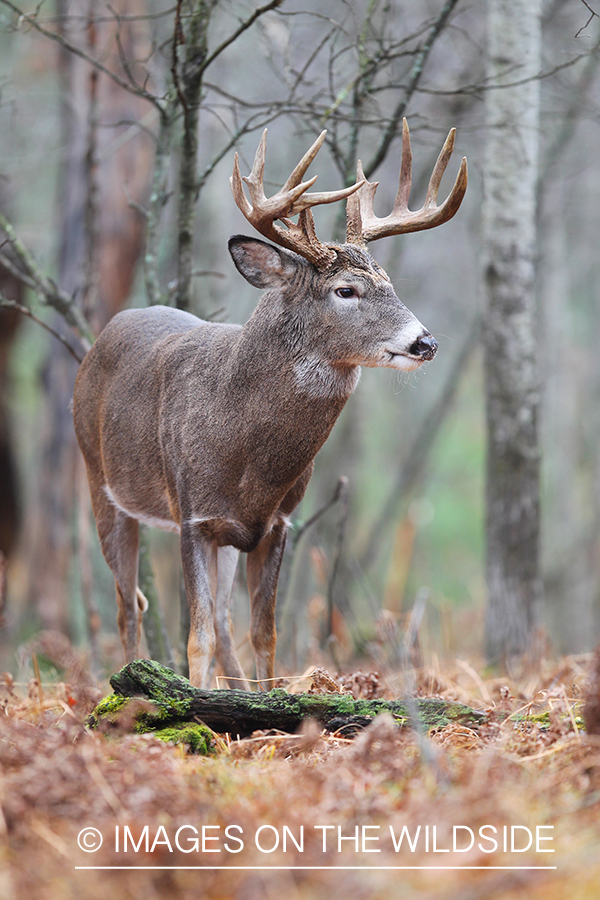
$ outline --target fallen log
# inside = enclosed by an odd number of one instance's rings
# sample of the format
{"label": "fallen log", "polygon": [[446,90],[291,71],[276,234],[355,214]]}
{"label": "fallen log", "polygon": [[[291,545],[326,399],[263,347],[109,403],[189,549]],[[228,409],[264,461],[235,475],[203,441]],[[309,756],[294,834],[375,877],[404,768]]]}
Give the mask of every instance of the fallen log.
{"label": "fallen log", "polygon": [[314,719],[330,732],[354,733],[367,725],[381,712],[390,713],[400,726],[414,726],[414,716],[418,717],[421,727],[426,731],[454,722],[476,728],[487,720],[486,714],[461,704],[434,698],[420,698],[390,701],[381,700],[355,700],[351,694],[306,694],[293,695],[282,689],[275,689],[268,692],[249,692],[238,690],[203,690],[192,686],[189,681],[154,661],[138,659],[130,663],[109,679],[115,693],[101,702],[90,717],[90,724],[94,727],[107,717],[114,716],[122,709],[128,698],[140,698],[147,702],[136,714],[136,726],[143,731],[163,729],[171,724],[199,720],[214,731],[244,737],[257,730],[275,729],[293,734],[305,719]]}

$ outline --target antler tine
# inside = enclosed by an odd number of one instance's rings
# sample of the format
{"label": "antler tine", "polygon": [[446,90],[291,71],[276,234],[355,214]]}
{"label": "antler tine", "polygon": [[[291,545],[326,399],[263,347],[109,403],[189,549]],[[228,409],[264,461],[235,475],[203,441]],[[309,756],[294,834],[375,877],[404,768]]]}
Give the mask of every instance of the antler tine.
{"label": "antler tine", "polygon": [[240,170],[238,153],[236,152],[234,156],[234,161],[233,172],[230,180],[230,184],[235,203],[247,219],[252,215],[252,208],[243,191],[242,178]]}
{"label": "antler tine", "polygon": [[[373,198],[378,183],[366,182],[359,192],[357,200],[348,202],[347,242],[364,245],[368,242],[387,236],[418,231],[433,228],[451,219],[459,208],[467,188],[467,163],[464,157],[462,161],[452,191],[441,205],[437,206],[437,196],[442,177],[446,169],[453,150],[456,131],[451,129],[436,162],[429,182],[426,199],[420,210],[409,211],[408,202],[411,186],[412,155],[408,125],[405,118],[403,122],[402,151],[399,185],[392,212],[388,217],[378,218],[373,211]],[[362,175],[362,167],[359,162],[357,179]]]}
{"label": "antler tine", "polygon": [[275,219],[282,215],[289,215],[294,202],[316,182],[316,176],[302,184],[298,184],[298,177],[292,189],[290,183],[291,179],[298,169],[298,165],[284,187],[277,192],[272,198],[267,199],[264,192],[264,173],[266,154],[267,129],[263,130],[250,174],[241,178],[247,185],[255,208],[261,208]]}
{"label": "antler tine", "polygon": [[435,164],[428,186],[426,198],[424,206],[427,207],[435,204],[437,200],[437,196],[442,177],[446,169],[454,148],[456,129],[452,128],[449,132]]}
{"label": "antler tine", "polygon": [[255,155],[252,168],[249,176],[244,177],[244,181],[250,186],[252,184],[258,184],[262,187],[264,176],[264,172],[266,156],[266,151],[267,129],[265,128],[261,136]]}
{"label": "antler tine", "polygon": [[282,188],[283,193],[297,186],[301,182],[302,178],[314,160],[324,141],[327,131],[323,130],[295,167]]}
{"label": "antler tine", "polygon": [[[361,183],[358,179],[355,184],[337,191],[305,193],[316,180],[316,176],[306,182],[299,184],[306,171],[315,158],[325,139],[328,131],[324,130],[304,155],[291,174],[282,188],[281,192],[295,193],[295,202],[287,214],[292,216],[313,206],[327,204],[346,199],[361,188]],[[298,185],[296,194],[292,188]],[[365,182],[364,174],[361,181]]]}
{"label": "antler tine", "polygon": [[403,117],[402,144],[401,164],[398,189],[393,208],[394,212],[399,209],[408,210],[408,204],[412,181],[412,152],[410,140],[410,134],[407,119]]}
{"label": "antler tine", "polygon": [[430,207],[438,210],[444,216],[442,222],[452,218],[459,208],[466,191],[468,178],[467,169],[467,159],[463,157],[453,188],[444,202],[438,208],[436,205],[438,192],[442,177],[446,169],[454,147],[456,129],[452,128],[448,135],[436,162],[429,184],[423,209]]}
{"label": "antler tine", "polygon": [[[303,210],[316,205],[323,205],[346,199],[358,191],[366,183],[364,179],[355,184],[337,191],[307,193],[300,197],[293,205],[288,215],[294,215]],[[309,186],[314,182],[314,178],[308,182],[303,184]]]}
{"label": "antler tine", "polygon": [[348,197],[346,212],[347,223],[346,230],[346,239],[347,243],[357,244],[366,248],[366,241],[363,235],[363,222],[374,216],[373,211],[374,196],[379,182],[369,182],[365,177],[361,160],[359,158],[357,165],[356,183],[358,190]]}

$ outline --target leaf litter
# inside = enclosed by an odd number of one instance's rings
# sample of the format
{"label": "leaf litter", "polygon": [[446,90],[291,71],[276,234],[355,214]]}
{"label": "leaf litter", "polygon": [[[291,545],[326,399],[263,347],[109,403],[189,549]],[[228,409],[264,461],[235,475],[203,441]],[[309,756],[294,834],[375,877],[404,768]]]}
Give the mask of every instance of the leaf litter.
{"label": "leaf litter", "polygon": [[[424,735],[399,728],[390,716],[380,716],[354,739],[323,732],[315,722],[306,722],[297,735],[261,731],[240,742],[221,735],[211,758],[188,755],[183,747],[128,732],[126,723],[107,734],[86,728],[85,718],[101,694],[89,675],[76,668],[77,678],[48,686],[33,678],[28,685],[16,685],[9,674],[0,678],[0,897],[7,900],[104,898],[240,897],[344,898],[348,896],[426,900],[527,897],[533,900],[596,899],[600,891],[600,739],[583,731],[582,700],[588,679],[589,658],[570,656],[522,679],[488,678],[475,663],[462,660],[411,670],[409,681],[415,694],[454,700],[488,711],[488,722],[476,730],[454,723]],[[358,671],[335,678],[321,669],[312,680],[312,690],[352,692],[356,696],[398,696],[407,673],[391,678]],[[492,824],[498,837],[516,826],[519,839],[541,825],[556,852],[486,852],[490,845],[478,840],[468,850],[463,840]],[[79,850],[77,836],[87,827],[99,829],[105,841],[95,854]],[[191,851],[192,826],[200,836],[206,827],[205,852]],[[416,842],[414,852],[405,840],[398,852],[393,845],[403,831]],[[122,850],[125,827],[139,849]],[[455,825],[463,842],[456,850],[449,841]],[[139,868],[88,870],[76,866],[135,866]],[[444,870],[387,867],[457,866]],[[223,866],[202,871],[188,866]],[[176,832],[186,839],[176,846]]]}

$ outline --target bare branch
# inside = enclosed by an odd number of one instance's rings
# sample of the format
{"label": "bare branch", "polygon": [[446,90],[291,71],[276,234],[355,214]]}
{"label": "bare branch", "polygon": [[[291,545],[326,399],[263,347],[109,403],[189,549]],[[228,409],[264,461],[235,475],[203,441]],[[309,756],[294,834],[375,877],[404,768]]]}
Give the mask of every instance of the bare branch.
{"label": "bare branch", "polygon": [[587,58],[597,52],[600,47],[600,39],[589,49],[577,55],[571,59],[548,70],[542,70],[534,75],[519,80],[488,83],[485,78],[479,82],[459,88],[445,90],[428,88],[419,88],[417,92],[439,96],[454,96],[464,94],[477,94],[520,86],[536,81],[544,80],[564,70],[572,67],[582,60]]}
{"label": "bare branch", "polygon": [[481,324],[479,314],[474,320],[465,340],[459,349],[440,396],[426,415],[420,429],[415,438],[406,458],[402,460],[396,480],[371,531],[360,556],[359,563],[361,570],[368,570],[375,565],[384,546],[386,533],[397,517],[411,490],[422,475],[428,460],[430,452],[440,428],[450,410],[462,376],[475,348],[479,345],[477,337]]}
{"label": "bare branch", "polygon": [[280,6],[285,0],[270,0],[270,2],[257,9],[230,35],[208,56],[201,66],[200,70],[202,74],[222,52],[247,30],[253,25],[256,20],[266,13]]}
{"label": "bare branch", "polygon": [[9,0],[0,0],[0,2],[14,12],[18,17],[40,33],[59,44],[65,49],[82,59],[103,73],[122,88],[146,100],[161,109],[163,100],[145,89],[131,83],[110,70],[99,61],[93,58],[59,33],[44,27],[37,19],[37,14],[27,14],[21,10]]}
{"label": "bare branch", "polygon": [[67,339],[48,324],[35,315],[29,308],[15,301],[6,298],[2,292],[0,292],[0,308],[13,309],[26,316],[38,324],[60,341],[77,361],[81,364],[86,352],[86,348],[81,345],[78,352]]}
{"label": "bare branch", "polygon": [[400,131],[401,123],[409,103],[418,86],[423,73],[426,61],[436,41],[459,0],[447,0],[431,28],[423,45],[419,51],[412,66],[407,87],[402,98],[395,108],[389,124],[382,137],[375,153],[365,168],[365,174],[368,179],[384,160],[392,142]]}
{"label": "bare branch", "polygon": [[197,182],[197,192],[201,190],[214,169],[223,158],[238,144],[240,139],[246,134],[259,129],[263,129],[281,113],[280,109],[264,116],[252,116],[232,134],[229,140],[221,149],[204,169]]}
{"label": "bare branch", "polygon": [[595,18],[600,17],[598,13],[595,12],[586,0],[580,0],[583,4],[588,10],[590,12],[590,16],[584,25],[579,29],[575,35],[575,38],[578,38],[582,32],[584,32],[593,20]]}
{"label": "bare branch", "polygon": [[87,350],[94,341],[92,330],[89,323],[82,312],[75,303],[74,299],[58,288],[52,280],[41,271],[31,253],[17,235],[9,221],[0,213],[0,228],[5,232],[7,239],[24,271],[24,278],[22,272],[16,267],[11,271],[29,287],[33,288],[41,302],[53,308],[62,315],[66,322],[77,331]]}
{"label": "bare branch", "polygon": [[330,499],[323,504],[306,522],[298,524],[292,534],[292,548],[294,549],[304,535],[328,510],[338,502],[347,489],[348,479],[344,476],[340,476],[337,483],[334,491]]}
{"label": "bare branch", "polygon": [[[37,285],[35,281],[24,273],[19,268],[10,257],[3,253],[0,253],[0,263],[21,282],[35,292],[37,289]],[[5,241],[2,246],[9,242]]]}

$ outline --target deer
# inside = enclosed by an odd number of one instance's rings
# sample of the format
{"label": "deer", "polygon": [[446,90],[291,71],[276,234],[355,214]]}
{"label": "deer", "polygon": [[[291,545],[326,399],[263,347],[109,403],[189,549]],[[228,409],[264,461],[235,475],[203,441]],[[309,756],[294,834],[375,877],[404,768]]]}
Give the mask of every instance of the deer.
{"label": "deer", "polygon": [[[277,586],[291,515],[306,491],[317,455],[357,384],[362,366],[411,371],[434,358],[439,343],[397,296],[388,275],[369,253],[367,244],[383,237],[434,228],[454,217],[467,188],[467,163],[463,157],[453,188],[443,204],[436,204],[439,186],[453,150],[456,129],[450,131],[434,167],[422,209],[409,211],[412,156],[408,126],[404,119],[399,184],[392,212],[381,219],[372,211],[377,182],[368,182],[358,161],[356,184],[336,191],[309,192],[317,176],[302,180],[324,141],[326,132],[321,133],[277,192],[268,199],[263,191],[267,131],[262,135],[249,176],[242,177],[236,152],[230,184],[235,203],[261,238],[236,235],[229,239],[229,251],[237,271],[252,285],[265,291],[245,325],[210,322],[173,307],[159,306],[122,311],[109,321],[81,363],[75,382],[73,405],[75,431],[85,461],[93,511],[103,553],[115,579],[119,629],[126,662],[138,657],[142,613],[148,603],[137,585],[139,524],[177,531],[190,617],[188,656],[190,682],[207,688],[214,656],[230,686],[250,690],[235,649],[230,607],[238,554],[247,553],[247,581],[250,605],[250,637],[259,684],[273,679],[276,639],[275,616]],[[344,244],[320,242],[316,234],[312,207],[346,200],[347,230]]]}

